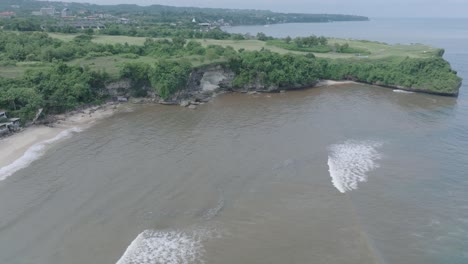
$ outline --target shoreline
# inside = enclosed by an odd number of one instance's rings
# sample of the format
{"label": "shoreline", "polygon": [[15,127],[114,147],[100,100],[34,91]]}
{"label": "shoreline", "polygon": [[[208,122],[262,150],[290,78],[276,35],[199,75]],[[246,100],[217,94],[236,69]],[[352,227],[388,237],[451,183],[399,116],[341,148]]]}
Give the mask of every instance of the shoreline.
{"label": "shoreline", "polygon": [[314,87],[332,86],[340,85],[351,84],[358,84],[358,82],[346,80],[342,81],[326,80],[320,80]]}
{"label": "shoreline", "polygon": [[118,112],[120,104],[114,103],[106,103],[102,105],[90,107],[85,109],[73,111],[65,114],[57,115],[52,116],[56,120],[50,126],[42,125],[32,125],[19,132],[0,139],[0,181],[5,179],[17,171],[27,166],[35,160],[41,157],[52,144],[90,127],[99,121],[109,117]]}
{"label": "shoreline", "polygon": [[[48,148],[52,144],[90,127],[99,121],[109,117],[117,113],[122,110],[122,106],[128,105],[128,103],[107,102],[101,105],[76,110],[63,114],[50,116],[53,121],[50,126],[44,125],[32,125],[17,133],[1,138],[0,143],[1,148],[0,155],[0,182],[15,172],[25,167],[41,156]],[[309,88],[332,86],[337,86],[349,84],[361,84],[358,82],[347,80],[340,81],[330,80],[320,80],[317,84]],[[142,103],[146,102],[144,98],[132,103]],[[160,102],[158,104],[165,104]]]}

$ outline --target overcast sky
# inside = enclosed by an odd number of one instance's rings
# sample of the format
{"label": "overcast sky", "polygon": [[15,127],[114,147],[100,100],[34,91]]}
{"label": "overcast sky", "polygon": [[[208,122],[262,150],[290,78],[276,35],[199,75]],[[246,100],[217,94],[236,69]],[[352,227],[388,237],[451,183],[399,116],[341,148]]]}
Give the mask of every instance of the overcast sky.
{"label": "overcast sky", "polygon": [[333,13],[363,15],[371,17],[468,17],[468,0],[282,0],[284,1],[268,0],[61,0],[68,2],[86,2],[100,4],[120,4],[122,3],[144,5],[160,4],[164,5],[179,6],[216,7],[226,8],[251,9],[266,9],[281,12],[325,13]]}

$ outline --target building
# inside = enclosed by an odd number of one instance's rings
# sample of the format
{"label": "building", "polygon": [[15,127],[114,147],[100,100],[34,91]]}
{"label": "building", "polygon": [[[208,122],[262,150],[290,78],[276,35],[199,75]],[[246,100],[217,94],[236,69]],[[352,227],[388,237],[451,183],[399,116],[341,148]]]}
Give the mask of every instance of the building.
{"label": "building", "polygon": [[104,29],[106,28],[104,24],[95,20],[82,19],[82,20],[67,21],[63,21],[57,25],[60,27],[72,27],[78,29]]}
{"label": "building", "polygon": [[64,8],[61,12],[61,16],[62,18],[67,17],[71,17],[72,15],[71,9],[70,11],[68,8]]}
{"label": "building", "polygon": [[9,130],[13,132],[18,131],[20,128],[20,118],[12,118],[8,121],[10,121],[8,125]]}
{"label": "building", "polygon": [[55,9],[54,7],[51,7],[47,8],[41,8],[40,11],[42,16],[54,16],[55,14]]}
{"label": "building", "polygon": [[8,118],[5,111],[0,111],[0,136],[3,135],[20,130],[21,125],[20,120],[19,118],[14,118],[8,119]]}
{"label": "building", "polygon": [[8,118],[5,111],[1,110],[0,111],[0,120],[3,119],[7,119]]}
{"label": "building", "polygon": [[121,24],[129,24],[130,22],[130,20],[126,18],[120,18],[119,21]]}
{"label": "building", "polygon": [[16,15],[16,13],[14,12],[1,12],[0,14],[0,18],[10,18]]}
{"label": "building", "polygon": [[8,128],[7,123],[0,123],[0,136],[4,135],[10,132]]}

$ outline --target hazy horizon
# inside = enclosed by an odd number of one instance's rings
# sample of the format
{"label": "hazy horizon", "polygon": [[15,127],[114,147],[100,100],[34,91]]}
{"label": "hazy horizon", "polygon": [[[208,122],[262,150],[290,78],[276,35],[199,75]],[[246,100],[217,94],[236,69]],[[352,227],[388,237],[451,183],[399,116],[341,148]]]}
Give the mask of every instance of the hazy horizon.
{"label": "hazy horizon", "polygon": [[255,9],[270,10],[276,12],[299,13],[319,13],[361,15],[371,17],[440,17],[453,18],[468,17],[468,1],[460,0],[447,0],[443,2],[435,0],[395,0],[391,1],[379,0],[350,0],[352,1],[340,0],[321,1],[313,0],[309,1],[303,0],[295,0],[276,2],[261,0],[229,0],[225,1],[203,0],[135,0],[130,2],[129,0],[63,0],[63,2],[75,2],[99,4],[103,5],[124,4],[136,4],[142,6],[154,5],[154,4],[174,6],[196,7],[219,8],[242,9]]}

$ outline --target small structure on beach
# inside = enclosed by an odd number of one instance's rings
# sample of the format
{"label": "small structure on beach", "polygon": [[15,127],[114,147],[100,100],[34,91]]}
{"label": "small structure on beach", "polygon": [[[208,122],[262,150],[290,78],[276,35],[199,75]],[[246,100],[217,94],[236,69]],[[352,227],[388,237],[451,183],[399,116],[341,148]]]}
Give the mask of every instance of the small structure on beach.
{"label": "small structure on beach", "polygon": [[119,102],[128,102],[128,98],[123,96],[117,96],[116,100]]}
{"label": "small structure on beach", "polygon": [[9,119],[10,122],[8,123],[8,127],[10,130],[11,131],[18,131],[20,128],[21,127],[20,118],[13,118]]}
{"label": "small structure on beach", "polygon": [[7,134],[11,132],[15,132],[19,130],[20,130],[21,126],[20,118],[11,118],[9,119],[6,113],[6,111],[0,111],[0,136]]}
{"label": "small structure on beach", "polygon": [[10,130],[8,128],[7,123],[0,123],[0,136],[1,136],[10,132]]}

